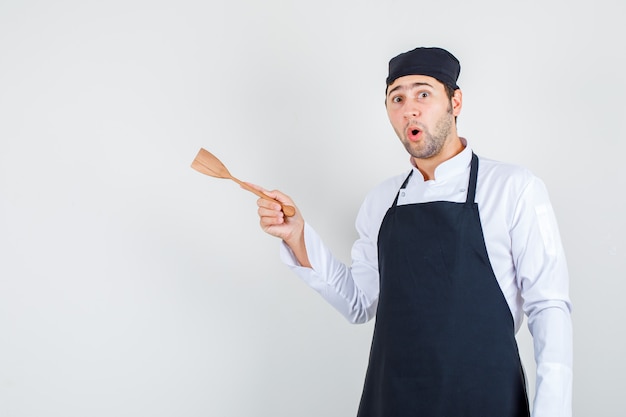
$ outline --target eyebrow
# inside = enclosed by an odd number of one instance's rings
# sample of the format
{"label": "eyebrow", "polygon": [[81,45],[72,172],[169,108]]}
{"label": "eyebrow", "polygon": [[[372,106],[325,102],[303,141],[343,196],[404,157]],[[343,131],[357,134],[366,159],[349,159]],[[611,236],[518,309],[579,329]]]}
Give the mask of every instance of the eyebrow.
{"label": "eyebrow", "polygon": [[430,84],[425,82],[416,82],[411,84],[407,87],[406,85],[399,85],[388,91],[387,96],[391,95],[393,92],[401,90],[413,89],[414,88],[423,86],[427,86],[431,88],[435,88]]}

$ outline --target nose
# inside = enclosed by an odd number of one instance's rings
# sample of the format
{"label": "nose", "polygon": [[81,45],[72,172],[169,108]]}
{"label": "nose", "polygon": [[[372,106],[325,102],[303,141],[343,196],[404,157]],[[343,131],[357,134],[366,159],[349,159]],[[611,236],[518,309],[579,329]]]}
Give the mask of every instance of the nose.
{"label": "nose", "polygon": [[416,104],[411,103],[407,103],[405,106],[404,113],[404,117],[407,119],[415,118],[419,116],[420,112]]}

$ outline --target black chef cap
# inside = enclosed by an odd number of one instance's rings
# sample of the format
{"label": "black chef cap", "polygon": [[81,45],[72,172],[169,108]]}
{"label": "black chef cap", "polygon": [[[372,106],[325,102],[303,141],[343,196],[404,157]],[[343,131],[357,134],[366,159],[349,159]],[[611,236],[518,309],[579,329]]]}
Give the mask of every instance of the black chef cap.
{"label": "black chef cap", "polygon": [[397,78],[408,75],[423,75],[430,76],[449,86],[454,90],[459,88],[456,82],[460,72],[460,63],[453,55],[444,49],[433,47],[419,47],[410,51],[401,54],[393,58],[389,62],[389,74],[386,81],[387,86],[391,85]]}

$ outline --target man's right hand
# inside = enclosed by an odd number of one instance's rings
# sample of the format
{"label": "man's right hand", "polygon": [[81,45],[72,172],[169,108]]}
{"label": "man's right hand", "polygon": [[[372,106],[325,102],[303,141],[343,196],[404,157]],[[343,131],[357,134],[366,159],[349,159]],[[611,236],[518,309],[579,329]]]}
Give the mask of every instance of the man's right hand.
{"label": "man's right hand", "polygon": [[260,186],[248,183],[247,184],[260,191],[284,205],[292,205],[296,210],[294,216],[288,217],[284,215],[279,204],[266,199],[260,198],[257,201],[261,229],[271,235],[282,239],[290,248],[302,267],[311,267],[306,250],[304,239],[304,226],[305,222],[299,210],[290,197],[277,190],[269,191],[264,189]]}

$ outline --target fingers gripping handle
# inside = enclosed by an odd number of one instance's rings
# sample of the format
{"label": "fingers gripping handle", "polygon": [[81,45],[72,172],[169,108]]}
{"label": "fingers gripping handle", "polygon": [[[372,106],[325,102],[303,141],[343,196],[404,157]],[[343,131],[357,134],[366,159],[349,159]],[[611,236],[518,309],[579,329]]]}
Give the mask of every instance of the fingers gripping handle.
{"label": "fingers gripping handle", "polygon": [[285,216],[290,217],[295,214],[295,208],[292,206],[283,204],[277,200],[272,198],[261,192],[251,187],[247,184],[233,177],[232,179],[236,182],[243,188],[255,194],[261,198],[274,202],[280,205],[283,212]]}

